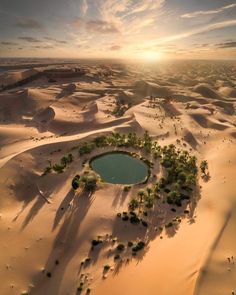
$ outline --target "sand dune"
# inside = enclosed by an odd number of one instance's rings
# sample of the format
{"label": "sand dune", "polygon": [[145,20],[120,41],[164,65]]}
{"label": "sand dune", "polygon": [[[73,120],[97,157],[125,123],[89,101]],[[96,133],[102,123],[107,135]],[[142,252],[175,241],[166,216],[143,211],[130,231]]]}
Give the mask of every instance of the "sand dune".
{"label": "sand dune", "polygon": [[220,93],[225,96],[231,98],[236,98],[236,89],[232,87],[221,87],[219,90]]}
{"label": "sand dune", "polygon": [[47,124],[52,120],[53,120],[55,116],[55,112],[53,108],[52,107],[48,107],[46,108],[41,110],[34,115],[33,120],[37,122],[38,123],[43,124]]}
{"label": "sand dune", "polygon": [[223,124],[217,123],[209,119],[205,116],[200,114],[191,114],[192,117],[201,127],[206,128],[210,128],[218,130],[224,130],[229,127],[228,126]]}
{"label": "sand dune", "polygon": [[136,95],[137,94],[146,97],[144,96],[149,96],[166,97],[170,97],[172,93],[170,89],[169,88],[164,86],[160,86],[157,84],[151,82],[141,81],[136,81],[134,87]]}
{"label": "sand dune", "polygon": [[211,103],[214,105],[219,107],[223,109],[224,113],[228,114],[229,115],[234,115],[235,113],[235,111],[233,103],[221,101],[222,100],[218,100],[214,102]]}
{"label": "sand dune", "polygon": [[215,99],[221,99],[220,95],[209,86],[206,84],[201,84],[194,87],[193,91],[198,93],[202,95],[203,97]]}
{"label": "sand dune", "polygon": [[64,87],[61,92],[57,97],[57,98],[61,98],[65,96],[67,96],[73,94],[73,93],[76,89],[76,85],[72,83],[73,84],[69,84]]}
{"label": "sand dune", "polygon": [[37,76],[39,73],[39,71],[35,69],[28,69],[30,70],[13,71],[7,72],[1,75],[0,76],[0,85],[4,87],[4,86],[15,85],[17,86],[17,83],[19,83],[25,80],[32,78],[33,76]]}
{"label": "sand dune", "polygon": [[[235,149],[236,131],[234,91],[232,69],[227,67],[227,75],[218,77],[218,66],[193,63],[163,66],[151,70],[137,65],[100,64],[83,65],[87,75],[70,78],[58,78],[55,84],[41,78],[24,86],[0,93],[0,232],[2,240],[0,247],[1,281],[0,294],[7,295],[29,294],[42,295],[56,295],[77,294],[81,274],[87,274],[92,295],[129,295],[155,295],[216,295],[232,294],[232,290],[236,290],[236,273],[234,265],[236,261],[235,234]],[[131,228],[116,218],[116,213],[126,211],[129,200],[143,185],[133,186],[129,192],[125,193],[122,186],[101,182],[92,197],[71,190],[71,181],[75,174],[80,174],[85,161],[96,155],[96,151],[83,156],[78,153],[78,145],[99,135],[115,132],[123,133],[134,132],[141,136],[146,131],[162,145],[174,144],[180,149],[186,149],[198,158],[198,164],[205,159],[209,162],[209,179],[199,178],[196,196],[189,204],[189,214],[182,214],[181,208],[174,208],[176,213],[164,202],[155,216],[156,228],[152,225],[147,229],[138,226]],[[112,256],[114,247],[109,244],[109,235],[123,242],[141,237],[146,238],[147,246],[139,256],[115,262]],[[61,173],[52,173],[42,177],[45,167],[59,163],[61,158],[70,152],[75,160]],[[91,250],[91,240],[101,235],[107,241],[104,247]],[[176,228],[168,229],[164,226],[168,219],[174,216],[180,217],[181,221]],[[159,180],[160,167],[154,171],[150,181],[154,183]],[[123,113],[115,113],[118,102],[127,107]],[[103,268],[107,263],[111,268],[104,279]],[[86,267],[80,264],[89,256],[92,260]],[[99,154],[111,149],[108,148],[100,148]],[[15,76],[19,77],[24,74],[18,71]],[[163,226],[163,232],[159,231],[158,226]]]}
{"label": "sand dune", "polygon": [[199,146],[199,144],[197,140],[192,133],[192,132],[186,129],[183,133],[183,137],[186,142],[192,147],[195,149]]}
{"label": "sand dune", "polygon": [[22,120],[23,115],[31,115],[32,111],[33,109],[34,111],[34,104],[33,100],[30,99],[28,95],[28,91],[27,89],[25,90],[20,90],[12,93],[4,94],[0,94],[1,107],[0,108],[0,117],[2,122],[8,123],[17,122],[21,120]]}

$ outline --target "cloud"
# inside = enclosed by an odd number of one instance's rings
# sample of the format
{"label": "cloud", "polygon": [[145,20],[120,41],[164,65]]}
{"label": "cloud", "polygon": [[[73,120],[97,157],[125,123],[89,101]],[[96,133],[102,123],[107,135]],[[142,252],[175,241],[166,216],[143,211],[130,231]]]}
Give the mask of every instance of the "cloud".
{"label": "cloud", "polygon": [[40,30],[44,29],[44,26],[37,21],[33,19],[29,18],[24,18],[26,19],[22,19],[18,21],[15,25],[15,26],[26,29],[35,29]]}
{"label": "cloud", "polygon": [[91,33],[104,34],[110,34],[119,33],[119,31],[115,25],[113,23],[102,20],[90,20],[86,21],[78,17],[74,23],[75,26],[79,28],[84,28],[87,32]]}
{"label": "cloud", "polygon": [[[140,36],[144,30],[147,34],[149,29],[153,37],[154,35],[152,32],[159,26],[156,24],[158,18],[162,12],[162,8],[166,0],[98,0],[94,1],[88,0],[84,1],[81,0],[80,5],[80,17],[78,17],[70,24],[78,29],[77,34],[72,38],[78,41],[78,30],[80,35],[81,36],[85,36],[86,40],[92,36],[92,39],[103,37],[106,39],[107,36],[111,37],[111,42],[116,44],[117,40],[112,40],[115,38],[120,38],[123,43],[124,40],[127,44],[131,44],[138,42],[136,36],[139,36],[140,43],[142,37]],[[148,39],[148,34],[143,37]],[[81,8],[84,4],[85,8]],[[107,47],[108,51],[109,47]]]}
{"label": "cloud", "polygon": [[166,1],[149,0],[145,0],[147,1],[137,1],[137,4],[133,6],[132,14],[133,13],[138,13],[146,11],[156,10],[156,9],[160,8],[160,4],[161,5]]}
{"label": "cloud", "polygon": [[125,35],[130,34],[134,32],[138,32],[147,27],[153,25],[153,22],[157,19],[166,0],[119,0],[121,1],[113,0],[102,0],[99,11],[103,20],[115,24],[118,29]]}
{"label": "cloud", "polygon": [[122,46],[118,45],[114,45],[110,47],[109,50],[113,51],[117,51],[122,49]]}
{"label": "cloud", "polygon": [[41,49],[54,49],[55,47],[54,46],[46,45],[44,46],[35,46],[32,48]]}
{"label": "cloud", "polygon": [[17,43],[8,41],[4,41],[0,43],[3,45],[7,46],[11,45],[9,46],[14,46],[19,45]]}
{"label": "cloud", "polygon": [[236,7],[236,3],[235,3],[225,6],[219,8],[214,10],[207,10],[203,11],[203,10],[192,12],[181,15],[182,18],[192,18],[205,15],[212,15],[220,13],[226,10],[232,9],[232,8]]}
{"label": "cloud", "polygon": [[93,21],[88,21],[86,24],[86,30],[90,32],[94,32],[103,34],[118,33],[119,31],[113,23],[110,23],[106,21],[100,20],[91,20]]}
{"label": "cloud", "polygon": [[67,44],[67,41],[63,40],[59,40],[54,38],[48,37],[44,37],[45,40],[47,40],[55,42],[59,44]]}
{"label": "cloud", "polygon": [[161,7],[162,7],[165,2],[165,0],[134,0],[136,1],[128,0],[119,0],[121,1],[113,0],[103,0],[100,9],[102,17],[103,16],[109,19],[109,16],[118,18],[119,16],[124,19],[124,17],[126,17],[130,15],[135,15],[140,14],[144,12],[156,11]]}
{"label": "cloud", "polygon": [[225,42],[216,44],[216,47],[221,48],[236,48],[236,41],[231,41],[229,42]]}
{"label": "cloud", "polygon": [[190,37],[197,34],[208,32],[213,30],[220,29],[232,26],[236,26],[236,19],[232,19],[234,20],[229,20],[221,22],[219,22],[200,27],[183,33],[171,36],[161,39],[160,38],[160,43],[163,43],[171,41],[178,40]]}
{"label": "cloud", "polygon": [[[86,22],[81,18],[77,18],[73,21],[73,25],[78,28],[82,28]],[[71,34],[73,34],[72,32]]]}
{"label": "cloud", "polygon": [[208,43],[199,43],[201,44],[197,43],[194,43],[193,46],[199,48],[205,48],[213,46],[212,45]]}
{"label": "cloud", "polygon": [[37,43],[42,42],[40,40],[33,37],[19,37],[18,39],[26,41],[32,43]]}
{"label": "cloud", "polygon": [[82,0],[81,5],[81,9],[80,7],[82,15],[83,16],[85,16],[88,10],[88,4],[87,0]]}

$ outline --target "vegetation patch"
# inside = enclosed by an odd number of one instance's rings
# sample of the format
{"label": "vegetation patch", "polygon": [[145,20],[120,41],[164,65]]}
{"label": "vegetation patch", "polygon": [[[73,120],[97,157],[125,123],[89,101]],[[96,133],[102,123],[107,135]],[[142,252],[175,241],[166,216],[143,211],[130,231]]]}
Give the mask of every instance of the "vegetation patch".
{"label": "vegetation patch", "polygon": [[88,192],[92,192],[96,189],[97,183],[97,179],[96,175],[95,175],[91,173],[85,173],[81,176],[77,174],[72,180],[72,182],[71,184],[73,189],[76,190],[79,188],[81,188],[86,191]]}
{"label": "vegetation patch", "polygon": [[132,105],[131,103],[126,103],[122,100],[117,100],[116,103],[116,105],[113,111],[112,110],[112,115],[114,115],[116,117],[120,117],[124,115],[125,113]]}
{"label": "vegetation patch", "polygon": [[47,166],[44,170],[42,174],[42,176],[47,175],[47,174],[52,172],[53,171],[57,173],[62,173],[69,164],[73,162],[73,155],[71,153],[67,155],[62,157],[60,160],[60,163],[55,163],[53,166],[50,160],[49,162],[49,166]]}
{"label": "vegetation patch", "polygon": [[[162,146],[145,132],[143,136],[139,137],[134,133],[123,134],[117,133],[112,133],[108,135],[102,135],[95,138],[88,142],[83,143],[72,149],[78,151],[78,157],[83,157],[98,149],[110,148],[111,150],[124,152],[126,149],[131,148],[137,152],[132,151],[132,155],[144,161],[149,166],[149,177],[146,183],[142,184],[142,189],[137,189],[138,185],[133,186],[129,185],[124,185],[122,195],[130,196],[126,211],[116,213],[117,218],[117,222],[124,222],[124,230],[129,229],[129,226],[134,227],[134,236],[132,236],[132,241],[126,240],[122,237],[118,237],[114,236],[107,240],[103,239],[99,236],[91,241],[91,250],[100,245],[104,247],[109,243],[111,247],[109,250],[113,255],[113,260],[116,265],[122,263],[127,255],[135,256],[144,249],[149,242],[148,233],[152,231],[152,237],[155,237],[155,230],[159,234],[164,230],[171,233],[176,231],[183,217],[191,218],[192,209],[189,205],[197,190],[197,181],[198,175],[197,158],[187,151],[178,149],[174,144]],[[98,185],[99,178],[96,173],[89,169],[80,174],[76,174],[71,181],[71,185],[74,190],[80,189],[84,191],[91,192],[95,191]],[[52,165],[49,161],[49,166],[45,168],[43,175],[53,172],[61,173],[73,160],[72,153],[61,158],[60,162]],[[207,160],[200,163],[200,170],[203,178],[209,175]],[[158,208],[169,216],[162,221],[158,221]],[[113,270],[108,263],[103,269],[103,274]],[[159,168],[159,176],[152,174],[157,164]],[[83,265],[90,264],[90,257],[83,261]],[[79,291],[86,290],[83,284],[78,286]],[[81,162],[85,162],[85,158],[82,158]]]}
{"label": "vegetation patch", "polygon": [[143,250],[145,246],[145,242],[141,241],[137,243],[132,249],[133,252],[137,252],[142,250],[142,248]]}

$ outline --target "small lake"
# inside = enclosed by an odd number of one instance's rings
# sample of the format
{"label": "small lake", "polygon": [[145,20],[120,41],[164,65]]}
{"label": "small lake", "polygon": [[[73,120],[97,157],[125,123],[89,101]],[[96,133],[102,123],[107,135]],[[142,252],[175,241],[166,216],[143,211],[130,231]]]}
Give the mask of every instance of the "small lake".
{"label": "small lake", "polygon": [[124,185],[132,184],[136,184],[145,181],[148,176],[148,166],[142,161],[133,157],[127,153],[119,152],[111,152],[113,153],[108,153],[94,158],[90,163],[91,166],[94,171],[99,174],[103,181],[110,183],[119,184],[126,184]]}

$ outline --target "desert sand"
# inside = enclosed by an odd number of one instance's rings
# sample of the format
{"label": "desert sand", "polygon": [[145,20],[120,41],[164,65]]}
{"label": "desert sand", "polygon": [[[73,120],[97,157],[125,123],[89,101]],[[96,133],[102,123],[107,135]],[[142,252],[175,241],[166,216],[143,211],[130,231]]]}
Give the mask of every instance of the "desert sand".
{"label": "desert sand", "polygon": [[[21,86],[17,85],[0,92],[0,263],[0,295],[34,294],[39,295],[64,295],[79,294],[77,290],[80,280],[85,278],[92,295],[129,295],[228,295],[236,294],[236,243],[235,239],[236,205],[235,182],[236,160],[236,121],[235,117],[236,97],[236,62],[185,62],[145,65],[114,63],[101,64],[85,63],[75,65],[84,69],[83,75],[70,77],[58,76],[52,80],[43,74]],[[208,160],[210,178],[204,181],[199,175],[198,180],[200,189],[190,216],[184,217],[175,232],[170,235],[167,231],[150,236],[147,246],[140,256],[123,260],[117,264],[109,254],[110,239],[132,237],[132,232],[122,223],[117,222],[116,214],[126,210],[128,202],[136,188],[123,195],[123,185],[100,183],[91,199],[71,189],[71,181],[75,174],[81,171],[84,160],[92,157],[94,153],[80,157],[74,147],[101,134],[134,132],[140,136],[146,131],[163,146],[172,143],[196,156],[199,162]],[[41,68],[16,70],[0,76],[0,85],[10,85],[38,72],[43,73],[47,66]],[[62,174],[53,173],[42,177],[42,173],[49,160],[55,163],[70,151],[75,159]],[[91,242],[97,235],[107,240],[107,245],[91,253]],[[114,113],[118,100],[126,107],[122,114]],[[89,256],[92,261],[86,266],[80,264]],[[111,267],[104,277],[103,268],[108,263]],[[165,211],[159,213],[162,218],[171,213]]]}

